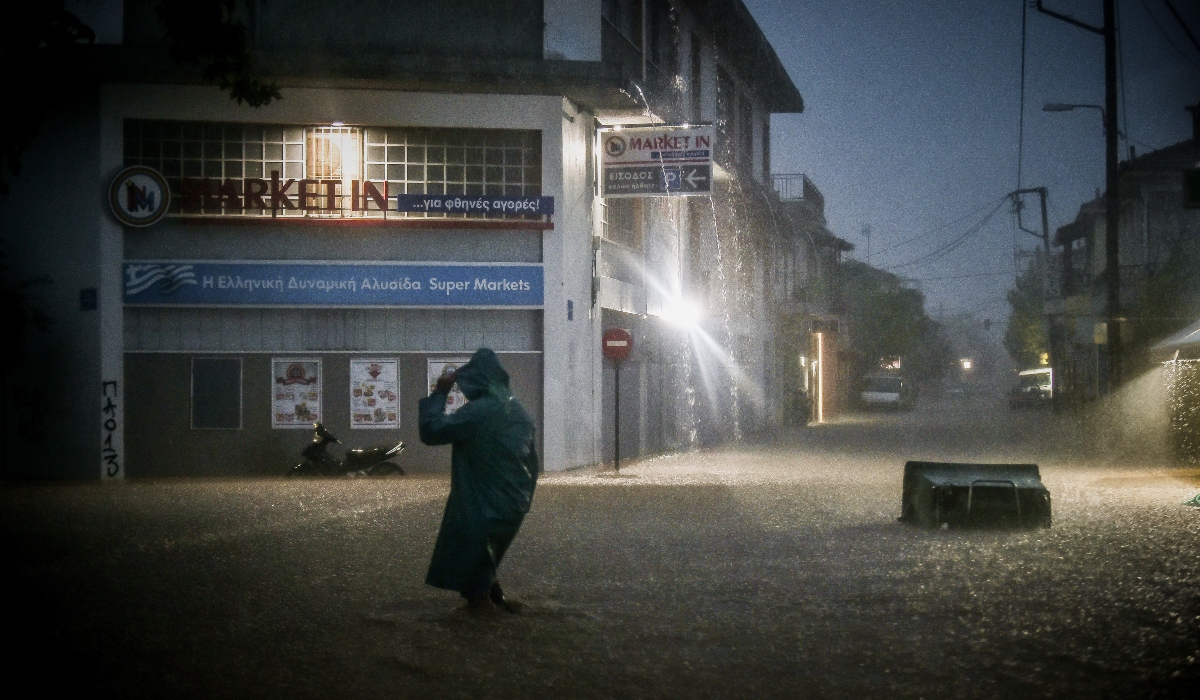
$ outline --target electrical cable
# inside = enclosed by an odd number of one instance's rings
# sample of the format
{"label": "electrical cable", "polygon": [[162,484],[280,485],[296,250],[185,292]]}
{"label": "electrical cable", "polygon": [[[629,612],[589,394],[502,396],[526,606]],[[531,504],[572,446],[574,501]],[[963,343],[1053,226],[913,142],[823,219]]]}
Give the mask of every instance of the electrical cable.
{"label": "electrical cable", "polygon": [[1186,24],[1181,16],[1170,0],[1163,0],[1163,1],[1177,22],[1191,41],[1198,51],[1200,51],[1200,43],[1190,29]]}
{"label": "electrical cable", "polygon": [[925,278],[910,278],[914,281],[923,282],[929,282],[955,280],[978,278],[982,277],[1005,276],[1012,274],[1006,270],[1005,272],[994,272],[952,276]]}
{"label": "electrical cable", "polygon": [[947,256],[959,247],[970,237],[979,231],[999,210],[1008,196],[1006,196],[979,222],[970,228],[960,236],[939,248],[925,255],[910,261],[880,269],[891,270],[921,264],[925,264],[939,260]]}
{"label": "electrical cable", "polygon": [[906,245],[910,243],[948,228],[956,224],[965,219],[969,218],[993,205],[997,203],[997,201],[1002,202],[1009,196],[1005,195],[996,200],[992,200],[961,216],[953,220],[923,232],[905,240],[872,253],[872,257],[876,257],[880,253],[889,251]]}
{"label": "electrical cable", "polygon": [[1021,46],[1020,78],[1019,119],[1018,142],[1018,156],[1016,186],[1015,191],[1022,190],[1023,142],[1023,136],[1025,105],[1026,73],[1026,49],[1027,27],[1027,4],[1022,1]]}
{"label": "electrical cable", "polygon": [[1195,61],[1190,57],[1178,46],[1174,42],[1166,31],[1159,22],[1158,19],[1149,8],[1144,0],[1138,0],[1151,19],[1155,26],[1166,40],[1168,44],[1178,52],[1182,58],[1200,71],[1200,64]]}
{"label": "electrical cable", "polygon": [[1130,129],[1126,98],[1126,72],[1124,58],[1124,24],[1121,11],[1123,6],[1120,0],[1115,0],[1116,20],[1115,33],[1117,56],[1118,79],[1120,95],[1120,121],[1125,124],[1125,129],[1121,130],[1118,124],[1118,136],[1123,136],[1128,147]]}

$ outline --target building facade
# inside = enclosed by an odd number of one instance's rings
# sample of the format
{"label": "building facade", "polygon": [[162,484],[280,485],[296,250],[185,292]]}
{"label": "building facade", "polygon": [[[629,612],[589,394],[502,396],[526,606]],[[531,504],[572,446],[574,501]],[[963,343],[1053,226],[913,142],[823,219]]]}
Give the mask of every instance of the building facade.
{"label": "building facade", "polygon": [[[247,19],[257,69],[279,85],[284,98],[255,109],[238,103],[171,58],[151,1],[80,4],[82,18],[97,28],[94,89],[47,118],[0,210],[10,274],[51,279],[37,297],[54,321],[22,366],[5,377],[5,409],[20,428],[3,450],[5,474],[75,478],[283,473],[318,419],[351,446],[406,440],[409,468],[446,468],[446,450],[418,444],[415,406],[437,374],[483,345],[495,349],[512,375],[514,391],[536,419],[545,469],[595,464],[610,457],[616,371],[620,371],[623,455],[654,454],[734,438],[778,424],[788,398],[774,372],[782,358],[804,354],[777,342],[779,302],[794,298],[807,257],[770,183],[770,113],[801,111],[801,96],[740,0],[465,3],[453,19],[433,2],[380,2],[345,7],[311,2],[251,4]],[[605,199],[597,186],[599,135],[608,128],[712,122],[716,149],[710,196]],[[632,330],[636,349],[618,369],[601,357],[600,335],[614,325]],[[670,313],[682,300],[703,309],[699,322],[679,325]],[[151,226],[137,218],[163,205],[166,212]],[[42,195],[50,186],[73,195],[50,201]]]}
{"label": "building facade", "polygon": [[[1123,376],[1134,377],[1150,366],[1151,345],[1180,329],[1200,313],[1200,276],[1195,272],[1200,261],[1200,204],[1188,202],[1185,191],[1186,174],[1200,167],[1200,109],[1192,106],[1193,138],[1122,162],[1120,172],[1119,280],[1125,364]],[[1058,229],[1053,242],[1062,249],[1051,258],[1051,283],[1047,285],[1046,311],[1049,323],[1051,364],[1055,367],[1055,396],[1069,402],[1087,402],[1107,393],[1107,355],[1106,298],[1109,275],[1105,257],[1105,204],[1099,192],[1095,199],[1082,204],[1074,221]]]}

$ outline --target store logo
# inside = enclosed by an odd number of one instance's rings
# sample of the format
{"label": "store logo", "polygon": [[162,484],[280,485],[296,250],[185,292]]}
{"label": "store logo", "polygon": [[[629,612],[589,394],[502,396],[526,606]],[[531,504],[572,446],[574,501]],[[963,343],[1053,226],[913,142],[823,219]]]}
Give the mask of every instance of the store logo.
{"label": "store logo", "polygon": [[184,285],[198,285],[193,265],[183,265],[137,264],[126,266],[125,296],[133,296],[145,291],[155,285],[159,284],[159,294],[166,296],[172,294]]}
{"label": "store logo", "polygon": [[616,135],[612,135],[605,140],[604,147],[606,155],[611,158],[618,158],[626,152],[627,146],[626,141],[620,136]]}
{"label": "store logo", "polygon": [[276,377],[276,382],[283,385],[297,385],[295,384],[308,385],[314,384],[318,381],[316,376],[308,376],[303,365],[298,363],[294,363],[289,365],[286,369],[283,377]]}
{"label": "store logo", "polygon": [[134,227],[143,227],[152,225],[161,219],[165,213],[170,202],[170,191],[167,181],[155,170],[141,165],[123,169],[112,181],[109,193],[109,204],[114,215],[123,224]]}

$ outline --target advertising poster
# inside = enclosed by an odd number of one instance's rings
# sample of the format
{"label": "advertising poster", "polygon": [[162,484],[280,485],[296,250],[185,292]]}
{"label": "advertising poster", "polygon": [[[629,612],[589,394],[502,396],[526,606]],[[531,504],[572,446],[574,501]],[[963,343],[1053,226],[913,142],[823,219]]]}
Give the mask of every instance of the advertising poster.
{"label": "advertising poster", "polygon": [[323,420],[321,396],[321,360],[310,358],[304,359],[272,358],[273,379],[272,428],[292,428],[311,429],[312,424]]}
{"label": "advertising poster", "polygon": [[350,395],[351,428],[356,429],[399,429],[399,404],[398,361],[394,359],[350,359]]}
{"label": "advertising poster", "polygon": [[[427,390],[428,394],[432,394],[437,381],[443,374],[457,371],[459,367],[467,363],[471,359],[468,357],[458,357],[454,358],[428,359],[428,373]],[[448,415],[453,413],[467,402],[456,383],[448,396],[445,411]]]}

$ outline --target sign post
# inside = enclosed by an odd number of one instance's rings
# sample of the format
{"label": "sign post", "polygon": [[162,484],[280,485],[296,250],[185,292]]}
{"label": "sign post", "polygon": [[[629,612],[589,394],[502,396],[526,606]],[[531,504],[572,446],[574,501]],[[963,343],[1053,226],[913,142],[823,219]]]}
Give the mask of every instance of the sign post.
{"label": "sign post", "polygon": [[619,436],[620,432],[620,400],[619,389],[620,367],[621,362],[627,358],[632,349],[633,342],[630,334],[627,330],[619,328],[611,328],[604,332],[602,338],[602,351],[604,356],[613,360],[615,370],[614,383],[614,471],[619,474],[620,456]]}
{"label": "sign post", "polygon": [[600,135],[602,154],[602,197],[621,197],[694,196],[711,194],[712,187],[714,131],[711,125],[660,125],[651,127],[632,127],[604,129]]}

